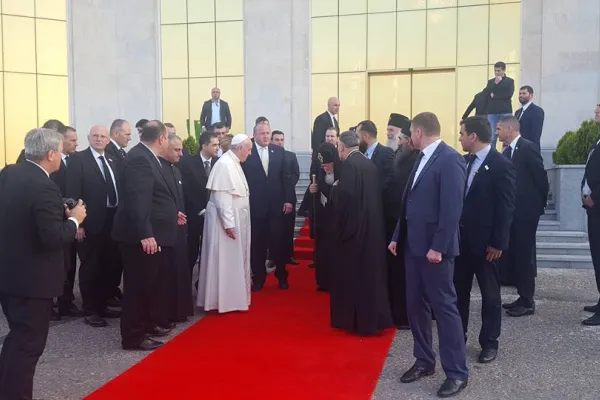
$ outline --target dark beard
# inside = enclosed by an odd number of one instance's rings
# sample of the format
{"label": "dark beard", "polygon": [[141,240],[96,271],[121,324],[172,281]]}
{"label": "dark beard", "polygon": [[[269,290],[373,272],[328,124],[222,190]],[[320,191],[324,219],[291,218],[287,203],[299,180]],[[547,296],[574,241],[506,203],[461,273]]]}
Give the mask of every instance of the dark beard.
{"label": "dark beard", "polygon": [[368,148],[368,144],[366,142],[362,141],[360,141],[359,147],[359,151],[364,154],[367,150]]}

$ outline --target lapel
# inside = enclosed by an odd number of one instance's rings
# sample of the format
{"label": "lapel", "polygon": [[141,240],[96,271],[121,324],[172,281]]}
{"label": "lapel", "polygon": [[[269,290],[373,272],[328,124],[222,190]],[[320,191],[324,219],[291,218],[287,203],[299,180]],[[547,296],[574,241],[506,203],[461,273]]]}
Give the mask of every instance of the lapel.
{"label": "lapel", "polygon": [[166,186],[169,191],[175,200],[175,194],[171,188],[171,185],[168,184],[169,180],[165,177],[165,173],[164,169],[150,149],[145,146],[144,144],[140,143],[137,145],[140,146],[150,157],[151,164],[153,165],[155,170],[158,170],[158,175],[160,175]]}
{"label": "lapel", "polygon": [[522,140],[522,136],[521,138],[520,136],[515,145],[515,148],[512,154],[512,159],[513,163],[518,154],[520,154],[520,147]]}
{"label": "lapel", "polygon": [[271,173],[273,165],[273,159],[274,151],[272,148],[273,145],[271,144],[268,145],[269,159],[268,168],[269,174],[267,175],[271,175]]}
{"label": "lapel", "polygon": [[[495,151],[492,147],[488,153],[486,157],[482,162],[479,167],[478,171],[475,174],[471,183],[471,185],[468,190],[467,194],[467,198],[473,190],[473,188],[477,183],[480,179],[479,178],[482,174],[487,175],[489,172],[490,164],[492,161],[492,157],[494,157],[490,155]],[[467,177],[467,182],[468,180],[468,175]]]}
{"label": "lapel", "polygon": [[445,147],[446,146],[445,142],[442,141],[437,147],[436,149],[425,165],[411,189],[412,191],[417,186],[433,163],[435,162],[441,152]]}
{"label": "lapel", "polygon": [[91,165],[93,170],[95,170],[102,182],[106,182],[103,174],[99,167],[99,166],[91,150],[91,147],[89,147],[85,150],[85,154],[87,158],[88,156],[88,161]]}
{"label": "lapel", "polygon": [[375,158],[377,154],[379,148],[379,144],[378,142],[375,146],[374,150],[373,148],[373,153],[371,155],[371,160],[372,162]]}
{"label": "lapel", "polygon": [[174,171],[173,167],[170,162],[166,160],[161,158],[162,170],[166,174],[165,178],[167,185],[172,193],[174,194],[176,199],[178,198],[178,183]]}
{"label": "lapel", "polygon": [[[267,179],[267,176],[262,165],[262,162],[260,157],[259,150],[258,146],[254,140],[255,139],[252,139],[253,145],[254,146],[253,150],[254,150],[250,156],[251,158],[252,156],[253,161],[256,165],[257,168],[261,171],[263,176]],[[271,168],[271,154],[269,154],[269,171]],[[270,147],[269,150],[270,152]]]}

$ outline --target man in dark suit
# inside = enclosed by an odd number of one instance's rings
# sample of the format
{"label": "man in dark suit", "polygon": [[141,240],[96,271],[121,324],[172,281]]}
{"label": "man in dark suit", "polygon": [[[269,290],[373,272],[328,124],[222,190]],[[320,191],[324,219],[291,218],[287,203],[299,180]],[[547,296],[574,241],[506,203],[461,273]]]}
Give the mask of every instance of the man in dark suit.
{"label": "man in dark suit", "polygon": [[257,291],[262,289],[266,279],[266,264],[267,249],[271,251],[270,257],[276,266],[275,274],[279,281],[279,289],[288,289],[288,274],[286,268],[287,259],[282,247],[282,241],[285,217],[293,212],[294,189],[289,178],[285,163],[285,152],[281,147],[271,144],[271,131],[269,125],[262,123],[254,127],[253,151],[246,161],[242,165],[250,191],[251,231],[251,267],[253,275],[253,281],[252,290]]}
{"label": "man in dark suit", "polygon": [[141,133],[144,125],[150,121],[142,117],[135,125],[135,127],[137,131],[139,136],[141,136]]}
{"label": "man in dark suit", "polygon": [[464,151],[469,153],[465,158],[467,165],[467,179],[465,187],[465,196],[460,224],[460,255],[456,259],[454,280],[464,333],[466,338],[469,318],[470,298],[474,274],[476,276],[482,296],[482,326],[480,331],[479,340],[482,350],[479,356],[479,363],[490,363],[496,358],[498,350],[498,341],[501,331],[501,286],[498,259],[508,247],[511,223],[515,205],[516,182],[515,169],[509,160],[490,146],[491,138],[491,131],[488,120],[483,116],[474,116],[462,121],[460,131],[460,141]]}
{"label": "man in dark suit", "polygon": [[191,155],[182,157],[178,165],[181,172],[185,207],[185,212],[187,216],[188,234],[188,248],[187,252],[188,256],[190,280],[195,263],[198,259],[201,247],[200,243],[204,225],[204,212],[209,198],[209,192],[206,188],[208,177],[214,165],[218,158],[217,153],[219,149],[219,141],[217,135],[212,132],[204,132],[199,139],[200,150],[197,155]]}
{"label": "man in dark suit", "polygon": [[[598,140],[591,148],[588,154],[584,175],[582,179],[581,185],[582,207],[586,209],[588,225],[588,233],[591,255],[595,273],[595,277],[598,291],[600,292],[600,206],[596,205],[600,202],[600,151],[598,151],[600,140]],[[585,311],[594,313],[592,316],[581,322],[585,325],[592,326],[600,325],[600,299],[595,305],[583,307]],[[600,103],[595,107],[595,122],[600,125]]]}
{"label": "man in dark suit", "polygon": [[168,147],[168,137],[164,125],[158,121],[151,121],[142,128],[141,142],[130,150],[126,157],[118,207],[113,226],[112,237],[118,242],[124,266],[124,286],[121,325],[122,347],[126,349],[139,350],[154,350],[163,344],[151,338],[168,334],[173,325],[159,320],[160,308],[164,306],[166,300],[160,297],[160,272],[168,258],[169,251],[162,251],[162,247],[175,247],[177,242],[177,230],[179,215],[174,194],[167,183],[161,163],[158,157],[163,155]]}
{"label": "man in dark suit", "polygon": [[79,226],[76,237],[78,242],[77,250],[81,263],[79,273],[79,282],[85,318],[84,322],[93,327],[106,327],[107,323],[104,318],[118,318],[120,313],[107,308],[107,302],[114,288],[109,286],[114,270],[120,270],[120,263],[117,255],[118,251],[116,244],[111,237],[114,216],[119,202],[118,185],[119,181],[114,160],[106,155],[105,148],[110,141],[108,128],[98,125],[91,128],[88,138],[91,147],[72,155],[66,178],[66,193],[69,198],[83,199],[87,207],[88,216],[85,223]]}
{"label": "man in dark suit", "polygon": [[54,296],[62,294],[65,276],[63,254],[64,246],[74,240],[78,225],[84,221],[86,214],[85,207],[80,200],[72,210],[65,209],[59,188],[49,179],[49,175],[59,170],[61,161],[62,135],[51,129],[34,129],[25,136],[25,162],[7,167],[0,174],[0,270],[0,302],[10,330],[4,341],[0,355],[0,399],[32,399],[33,381],[36,365],[45,348]]}
{"label": "man in dark suit", "polygon": [[332,97],[328,100],[327,109],[324,113],[317,116],[314,121],[311,139],[311,147],[313,152],[317,150],[321,144],[325,142],[326,131],[331,127],[336,127],[339,133],[339,125],[338,120],[334,117],[339,113],[340,103],[336,97]]}
{"label": "man in dark suit", "polygon": [[288,173],[289,185],[293,186],[294,190],[292,199],[293,211],[284,217],[285,221],[284,236],[283,242],[284,252],[289,263],[294,265],[298,265],[298,262],[293,258],[294,248],[294,239],[296,212],[295,207],[297,200],[295,188],[299,179],[300,173],[299,164],[295,153],[285,150],[285,138],[283,131],[275,130],[272,133],[272,143],[283,148],[285,151],[284,164],[285,162],[285,169]]}
{"label": "man in dark suit", "polygon": [[[42,126],[42,128],[51,129],[63,134],[66,132],[66,127],[61,121],[54,119],[50,119],[45,122]],[[25,154],[25,150],[23,149],[19,155],[15,163],[18,163],[22,162],[26,160]]]}
{"label": "man in dark suit", "polygon": [[435,365],[435,355],[432,345],[432,312],[436,315],[441,361],[447,378],[438,391],[440,397],[454,396],[466,387],[469,373],[466,361],[465,345],[461,319],[456,304],[457,299],[453,282],[454,268],[454,258],[459,255],[458,227],[462,209],[466,174],[464,158],[440,139],[440,125],[437,116],[427,111],[414,117],[411,123],[411,138],[415,148],[421,150],[420,156],[413,169],[404,194],[402,218],[406,220],[403,229],[393,241],[404,247],[405,255],[407,286],[407,304],[409,320],[414,340],[415,364],[400,378],[403,383],[413,382],[434,373]]}
{"label": "man in dark suit", "polygon": [[494,67],[495,78],[489,80],[484,91],[489,97],[486,109],[487,114],[492,130],[492,137],[491,146],[495,149],[497,140],[496,129],[498,119],[507,115],[512,115],[512,97],[514,93],[514,80],[506,75],[506,64],[503,62],[497,62]]}
{"label": "man in dark suit", "polygon": [[472,111],[475,110],[475,116],[486,116],[487,112],[487,107],[490,97],[489,93],[485,89],[475,95],[472,101],[465,111],[462,117],[463,120],[469,117]]}
{"label": "man in dark suit", "polygon": [[536,241],[536,232],[540,217],[544,214],[549,188],[549,184],[542,158],[536,146],[531,142],[521,137],[517,118],[511,115],[503,117],[499,120],[497,129],[500,140],[507,146],[502,153],[511,160],[516,170],[516,194],[515,209],[511,228],[509,245],[505,267],[508,276],[514,273],[519,298],[515,302],[503,304],[508,316],[519,317],[533,314],[535,310],[534,296],[536,271],[534,258]]}
{"label": "man in dark suit", "polygon": [[515,112],[515,116],[518,120],[520,124],[520,130],[522,137],[530,141],[536,145],[539,152],[540,149],[540,140],[542,133],[545,115],[544,110],[540,107],[532,102],[534,92],[531,86],[526,85],[520,88],[519,95],[519,102],[521,103],[522,107]]}
{"label": "man in dark suit", "polygon": [[232,117],[228,103],[220,98],[221,93],[219,88],[216,87],[211,90],[211,99],[204,102],[201,112],[200,119],[200,123],[205,130],[210,130],[210,127],[216,123],[222,123],[229,129],[231,129],[232,123]]}

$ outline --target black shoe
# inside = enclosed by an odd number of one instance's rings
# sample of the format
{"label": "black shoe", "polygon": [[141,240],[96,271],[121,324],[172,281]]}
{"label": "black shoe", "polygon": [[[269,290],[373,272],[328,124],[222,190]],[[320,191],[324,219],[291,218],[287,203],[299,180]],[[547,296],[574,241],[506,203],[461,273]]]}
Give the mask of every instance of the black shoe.
{"label": "black shoe", "polygon": [[188,318],[186,317],[179,317],[181,318],[177,318],[169,322],[176,323],[184,323],[188,322]]}
{"label": "black shoe", "polygon": [[67,304],[69,305],[63,306],[59,306],[58,308],[58,312],[61,317],[63,316],[68,317],[80,317],[84,314],[83,313],[75,304],[71,303]]}
{"label": "black shoe", "polygon": [[57,321],[61,320],[61,316],[53,309],[52,308],[51,314],[50,321]]}
{"label": "black shoe", "polygon": [[172,330],[173,329],[177,326],[176,325],[174,322],[170,321],[165,321],[163,322],[157,323],[156,325],[161,328],[164,329]]}
{"label": "black shoe", "polygon": [[440,388],[437,393],[438,396],[443,398],[450,397],[454,396],[461,392],[467,385],[468,381],[454,380],[450,379],[446,379]]}
{"label": "black shoe", "polygon": [[120,318],[121,314],[121,312],[120,311],[112,310],[107,308],[99,314],[104,318]]}
{"label": "black shoe", "polygon": [[521,298],[519,297],[518,299],[510,303],[506,303],[502,304],[502,308],[503,308],[507,310],[516,308],[520,306],[521,306]]}
{"label": "black shoe", "polygon": [[146,329],[145,334],[149,337],[163,337],[168,335],[171,331],[171,329],[168,329],[157,326],[154,326],[156,327]]}
{"label": "black shoe", "polygon": [[289,264],[294,265],[299,265],[299,262],[292,257],[291,259],[290,257]]}
{"label": "black shoe", "polygon": [[398,330],[410,330],[410,325],[408,324],[398,324],[397,327]]}
{"label": "black shoe", "polygon": [[588,326],[599,326],[600,324],[600,313],[597,313],[582,321],[582,324]]}
{"label": "black shoe", "polygon": [[84,323],[91,326],[96,328],[109,326],[108,325],[108,323],[103,318],[96,314],[95,314],[84,317]]}
{"label": "black shoe", "polygon": [[118,308],[122,307],[122,300],[115,296],[114,296],[107,301],[107,305],[110,307]]}
{"label": "black shoe", "polygon": [[307,265],[309,266],[307,267],[311,268],[315,268],[315,263],[314,262]]}
{"label": "black shoe", "polygon": [[258,292],[263,289],[263,284],[261,283],[257,283],[252,285],[251,290],[254,292]]}
{"label": "black shoe", "polygon": [[435,371],[435,367],[425,367],[414,364],[409,370],[404,373],[400,379],[401,383],[408,383],[416,381],[424,377],[428,376],[433,375]]}
{"label": "black shoe", "polygon": [[289,289],[289,285],[287,281],[288,280],[280,280],[279,283],[279,289],[284,290],[285,290]]}
{"label": "black shoe", "polygon": [[586,306],[582,309],[587,312],[596,313],[599,311],[600,311],[600,304],[596,304],[592,306]]}
{"label": "black shoe", "polygon": [[482,364],[490,363],[496,359],[498,351],[497,349],[487,348],[489,349],[483,349],[479,355],[478,360],[479,363],[484,363]]}
{"label": "black shoe", "polygon": [[327,292],[330,291],[326,288],[318,286],[316,290],[320,292]]}
{"label": "black shoe", "polygon": [[124,350],[134,350],[151,351],[160,348],[164,343],[148,338],[146,338],[146,339],[136,346],[128,346],[124,345],[122,346]]}
{"label": "black shoe", "polygon": [[521,317],[525,316],[532,315],[535,313],[535,303],[533,303],[529,306],[525,306],[521,305],[514,308],[507,309],[506,312],[507,315],[513,317]]}

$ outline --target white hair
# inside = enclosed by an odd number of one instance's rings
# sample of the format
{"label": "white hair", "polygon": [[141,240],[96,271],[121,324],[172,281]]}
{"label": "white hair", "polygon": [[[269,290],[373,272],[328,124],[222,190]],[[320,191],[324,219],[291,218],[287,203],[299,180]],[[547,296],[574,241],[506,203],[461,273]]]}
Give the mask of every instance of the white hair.
{"label": "white hair", "polygon": [[44,128],[37,128],[29,131],[26,136],[24,142],[25,153],[26,159],[34,161],[39,161],[43,159],[49,151],[58,151],[61,143],[63,140],[63,136],[58,132],[56,130]]}

